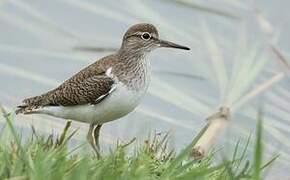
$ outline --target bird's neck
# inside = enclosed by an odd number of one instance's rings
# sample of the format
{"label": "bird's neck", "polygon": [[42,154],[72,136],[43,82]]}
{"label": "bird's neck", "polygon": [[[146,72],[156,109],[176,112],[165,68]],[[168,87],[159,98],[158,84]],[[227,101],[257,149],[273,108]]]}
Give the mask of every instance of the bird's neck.
{"label": "bird's neck", "polygon": [[138,49],[123,49],[121,48],[118,52],[117,54],[118,58],[117,58],[119,62],[117,63],[119,67],[116,67],[121,69],[118,74],[120,80],[130,88],[134,90],[135,90],[147,89],[150,79],[150,64],[148,59],[147,58],[147,53]]}
{"label": "bird's neck", "polygon": [[143,59],[147,56],[148,52],[145,51],[141,48],[134,45],[130,45],[129,48],[122,45],[117,54],[118,54],[119,58],[118,59],[125,63],[131,64],[134,63],[136,64],[141,62],[139,61],[145,60]]}

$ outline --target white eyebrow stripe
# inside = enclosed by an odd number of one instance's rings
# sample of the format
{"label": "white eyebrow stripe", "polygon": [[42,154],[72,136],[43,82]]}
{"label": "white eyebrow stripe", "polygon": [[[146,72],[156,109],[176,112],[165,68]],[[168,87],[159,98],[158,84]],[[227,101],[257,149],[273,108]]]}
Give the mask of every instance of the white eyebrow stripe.
{"label": "white eyebrow stripe", "polygon": [[145,32],[136,32],[135,35],[141,35]]}

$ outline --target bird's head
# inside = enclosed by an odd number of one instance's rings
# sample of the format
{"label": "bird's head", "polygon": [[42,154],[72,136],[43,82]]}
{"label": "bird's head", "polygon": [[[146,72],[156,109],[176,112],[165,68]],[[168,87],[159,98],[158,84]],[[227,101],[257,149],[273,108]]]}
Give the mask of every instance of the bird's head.
{"label": "bird's head", "polygon": [[159,39],[159,35],[157,30],[155,26],[151,24],[143,23],[139,24],[136,24],[130,27],[127,31],[123,37],[122,48],[123,49],[124,48],[127,50],[135,51],[150,52],[155,49],[160,47],[175,48],[179,49],[190,50],[190,48],[167,41]]}

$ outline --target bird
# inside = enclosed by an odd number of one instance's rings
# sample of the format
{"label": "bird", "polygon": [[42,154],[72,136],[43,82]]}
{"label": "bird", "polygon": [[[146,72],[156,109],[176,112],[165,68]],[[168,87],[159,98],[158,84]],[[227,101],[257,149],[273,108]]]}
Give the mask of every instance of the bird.
{"label": "bird", "polygon": [[151,71],[151,66],[148,58],[148,54],[155,49],[163,47],[168,48],[174,48],[186,50],[190,50],[190,48],[171,42],[160,39],[158,31],[154,25],[147,23],[139,23],[130,27],[123,36],[122,42],[120,48],[114,53],[98,60],[80,71],[54,89],[40,95],[28,98],[23,100],[22,104],[18,105],[15,111],[16,114],[44,114],[60,118],[82,122],[89,124],[89,129],[87,135],[87,139],[99,158],[101,156],[100,152],[99,137],[101,127],[104,123],[119,119],[133,111],[138,105],[146,93],[150,83]]}

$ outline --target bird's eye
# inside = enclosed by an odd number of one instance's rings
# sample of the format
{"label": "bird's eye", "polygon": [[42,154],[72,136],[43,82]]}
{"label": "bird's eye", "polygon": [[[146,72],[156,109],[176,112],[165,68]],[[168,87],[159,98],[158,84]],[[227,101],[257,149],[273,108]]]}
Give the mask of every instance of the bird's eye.
{"label": "bird's eye", "polygon": [[141,36],[142,39],[144,40],[148,40],[152,37],[151,36],[148,32],[144,32]]}

